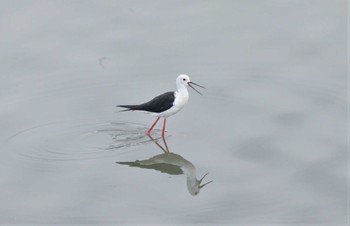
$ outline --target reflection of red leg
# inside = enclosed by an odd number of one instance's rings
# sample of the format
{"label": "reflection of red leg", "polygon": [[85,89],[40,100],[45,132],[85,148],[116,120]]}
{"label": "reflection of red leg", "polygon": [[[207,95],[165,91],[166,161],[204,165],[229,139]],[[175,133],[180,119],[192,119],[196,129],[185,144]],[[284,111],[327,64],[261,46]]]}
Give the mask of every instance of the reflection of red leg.
{"label": "reflection of red leg", "polygon": [[[166,149],[161,146],[157,141],[158,140],[156,140],[150,135],[148,135],[155,144],[165,152],[163,153],[169,153],[170,152],[167,146],[168,145],[166,145]],[[163,141],[165,141],[165,139],[163,136]],[[164,143],[166,144],[166,142]]]}
{"label": "reflection of red leg", "polygon": [[166,151],[169,153],[170,152],[168,147],[164,136],[162,138],[166,148]]}
{"label": "reflection of red leg", "polygon": [[146,134],[149,135],[150,135],[150,133],[159,120],[160,118],[159,116],[150,128],[149,128]]}
{"label": "reflection of red leg", "polygon": [[163,128],[162,133],[162,137],[164,137],[165,133],[166,122],[166,118],[164,118]]}

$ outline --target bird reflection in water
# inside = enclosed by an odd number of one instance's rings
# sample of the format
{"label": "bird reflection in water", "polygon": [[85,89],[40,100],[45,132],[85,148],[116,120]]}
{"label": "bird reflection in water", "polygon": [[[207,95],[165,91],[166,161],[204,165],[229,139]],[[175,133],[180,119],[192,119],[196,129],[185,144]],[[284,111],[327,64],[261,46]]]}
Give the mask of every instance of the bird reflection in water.
{"label": "bird reflection in water", "polygon": [[117,162],[118,164],[127,165],[131,167],[136,167],[146,169],[153,169],[165,173],[172,175],[180,175],[185,174],[187,178],[187,187],[190,194],[194,196],[199,194],[201,188],[202,188],[213,181],[202,184],[203,180],[208,173],[201,177],[201,179],[197,179],[196,174],[196,168],[192,163],[181,156],[177,154],[170,152],[168,146],[164,137],[162,137],[165,147],[161,146],[158,141],[149,135],[151,139],[158,147],[162,149],[164,153],[152,157],[148,159],[142,160],[137,160],[133,162]]}

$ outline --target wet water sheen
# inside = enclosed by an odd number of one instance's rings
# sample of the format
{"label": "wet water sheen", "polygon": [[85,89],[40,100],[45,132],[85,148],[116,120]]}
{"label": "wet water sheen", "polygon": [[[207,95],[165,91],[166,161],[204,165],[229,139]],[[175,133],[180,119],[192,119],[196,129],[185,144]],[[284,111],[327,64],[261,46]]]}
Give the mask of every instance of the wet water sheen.
{"label": "wet water sheen", "polygon": [[114,155],[121,154],[119,150],[146,144],[152,141],[145,133],[146,127],[141,124],[122,122],[88,123],[75,124],[75,121],[68,121],[53,123],[37,126],[20,131],[12,136],[8,140],[8,146],[19,154],[26,157],[36,159],[57,161],[62,160],[77,160],[92,159],[110,157]]}
{"label": "wet water sheen", "polygon": [[[265,1],[147,1],[0,1],[0,27],[1,31],[0,52],[0,225],[18,224],[45,225],[109,225],[145,224],[178,225],[182,224],[233,225],[346,225],[348,217],[347,89],[346,1],[282,1],[269,0]],[[193,81],[206,87],[202,96],[190,89],[190,100],[183,110],[168,119],[165,139],[161,138],[162,119],[149,137],[145,133],[156,118],[149,115],[135,112],[120,112],[116,105],[143,103],[158,95],[175,89],[175,78],[182,73],[188,74]]]}

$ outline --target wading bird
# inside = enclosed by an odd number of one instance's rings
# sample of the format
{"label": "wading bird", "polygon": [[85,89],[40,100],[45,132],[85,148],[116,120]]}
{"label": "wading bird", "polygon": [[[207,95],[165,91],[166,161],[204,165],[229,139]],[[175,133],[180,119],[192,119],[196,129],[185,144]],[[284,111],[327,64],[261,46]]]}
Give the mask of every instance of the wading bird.
{"label": "wading bird", "polygon": [[189,76],[184,74],[180,74],[176,79],[177,91],[171,92],[167,92],[158,96],[147,102],[142,104],[136,105],[117,105],[117,107],[127,108],[121,111],[141,111],[149,113],[157,118],[150,128],[147,131],[147,135],[150,135],[150,133],[159,120],[160,118],[164,118],[162,133],[162,137],[164,137],[166,124],[166,119],[170,116],[175,114],[181,110],[185,106],[188,101],[189,97],[189,92],[188,94],[187,85],[193,89],[201,95],[203,95],[191,85],[195,85],[199,87],[206,88],[193,82],[191,82]]}

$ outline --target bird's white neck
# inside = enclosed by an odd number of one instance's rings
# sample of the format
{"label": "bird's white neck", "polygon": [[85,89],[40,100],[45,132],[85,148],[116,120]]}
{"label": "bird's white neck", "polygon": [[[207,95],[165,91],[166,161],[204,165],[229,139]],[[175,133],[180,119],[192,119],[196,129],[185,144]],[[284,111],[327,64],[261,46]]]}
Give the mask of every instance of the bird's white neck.
{"label": "bird's white neck", "polygon": [[176,98],[174,104],[174,106],[176,106],[178,110],[182,109],[186,104],[187,103],[189,98],[189,94],[186,86],[184,85],[178,85],[177,89],[178,89],[175,93]]}
{"label": "bird's white neck", "polygon": [[182,96],[184,96],[188,97],[189,95],[188,90],[186,86],[182,84],[178,84],[177,87],[177,92]]}

